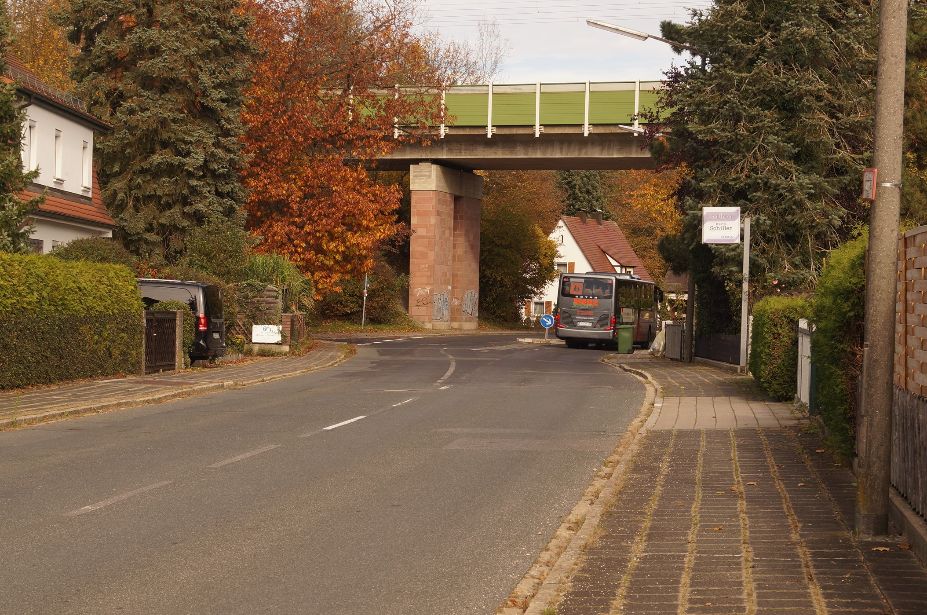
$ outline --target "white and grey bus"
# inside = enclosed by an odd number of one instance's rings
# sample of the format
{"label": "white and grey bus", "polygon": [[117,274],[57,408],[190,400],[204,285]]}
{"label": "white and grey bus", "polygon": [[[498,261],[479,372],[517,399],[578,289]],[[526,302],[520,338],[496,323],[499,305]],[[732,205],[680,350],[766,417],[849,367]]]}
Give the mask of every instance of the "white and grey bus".
{"label": "white and grey bus", "polygon": [[562,274],[560,280],[557,304],[554,315],[556,336],[564,340],[569,347],[582,347],[591,343],[612,347],[619,346],[619,332],[631,336],[632,345],[649,346],[657,332],[657,307],[660,291],[654,284],[629,274],[596,273],[578,274]]}

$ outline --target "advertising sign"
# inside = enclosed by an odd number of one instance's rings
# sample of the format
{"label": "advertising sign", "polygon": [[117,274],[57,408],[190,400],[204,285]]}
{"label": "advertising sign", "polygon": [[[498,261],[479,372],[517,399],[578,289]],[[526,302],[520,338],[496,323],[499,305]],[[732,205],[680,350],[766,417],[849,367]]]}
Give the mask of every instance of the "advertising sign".
{"label": "advertising sign", "polygon": [[269,344],[280,344],[282,341],[282,326],[278,325],[262,325],[256,324],[252,326],[252,342],[256,344],[260,343]]}
{"label": "advertising sign", "polygon": [[740,207],[703,207],[702,212],[702,243],[709,244],[735,244],[740,243]]}

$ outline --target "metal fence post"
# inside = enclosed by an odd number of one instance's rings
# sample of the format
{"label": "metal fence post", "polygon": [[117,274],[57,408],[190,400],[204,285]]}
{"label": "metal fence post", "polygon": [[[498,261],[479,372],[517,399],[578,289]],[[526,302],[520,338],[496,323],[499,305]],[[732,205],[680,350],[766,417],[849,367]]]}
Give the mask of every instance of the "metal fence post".
{"label": "metal fence post", "polygon": [[185,350],[183,341],[184,333],[184,313],[175,310],[175,370],[179,371],[184,368],[184,358]]}

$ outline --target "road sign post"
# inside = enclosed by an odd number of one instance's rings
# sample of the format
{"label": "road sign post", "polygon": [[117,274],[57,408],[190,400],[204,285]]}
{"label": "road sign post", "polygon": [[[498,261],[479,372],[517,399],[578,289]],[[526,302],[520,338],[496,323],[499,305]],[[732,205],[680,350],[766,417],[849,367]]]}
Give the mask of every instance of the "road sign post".
{"label": "road sign post", "polygon": [[544,314],[539,318],[539,322],[545,330],[545,340],[549,339],[548,338],[549,330],[554,324],[554,319],[552,315],[548,314]]}

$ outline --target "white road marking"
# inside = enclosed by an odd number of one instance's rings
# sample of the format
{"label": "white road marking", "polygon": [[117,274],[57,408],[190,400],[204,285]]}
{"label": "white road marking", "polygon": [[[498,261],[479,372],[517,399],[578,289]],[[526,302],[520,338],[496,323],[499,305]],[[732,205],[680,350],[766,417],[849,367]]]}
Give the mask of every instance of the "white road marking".
{"label": "white road marking", "polygon": [[441,387],[440,386],[439,390],[446,390],[452,388],[452,385],[445,385]]}
{"label": "white road marking", "polygon": [[171,484],[173,481],[162,481],[133,490],[90,505],[85,506],[79,509],[66,513],[65,516],[70,517],[78,516],[95,511],[108,506],[152,490]]}
{"label": "white road marking", "polygon": [[456,360],[450,355],[446,351],[446,349],[442,349],[442,354],[445,354],[450,360],[450,365],[448,369],[442,377],[438,379],[435,383],[436,386],[442,384],[449,379],[454,372],[456,368]]}
{"label": "white road marking", "polygon": [[396,392],[408,392],[413,390],[411,389],[386,389],[388,390],[383,390],[383,392],[391,392],[389,393]]}
{"label": "white road marking", "polygon": [[417,398],[413,397],[397,403],[392,405],[393,408],[398,407],[416,400]]}
{"label": "white road marking", "polygon": [[383,342],[381,341],[376,341],[372,342],[372,344],[380,344]]}
{"label": "white road marking", "polygon": [[241,454],[218,462],[208,466],[210,468],[219,468],[260,454],[282,446],[278,444],[272,444],[274,445],[269,445],[250,451]]}
{"label": "white road marking", "polygon": [[408,339],[419,340],[417,339],[422,339],[425,337],[423,336],[419,336],[415,337],[411,337]]}
{"label": "white road marking", "polygon": [[333,425],[322,428],[326,431],[335,429],[366,418],[366,415],[362,415]]}

